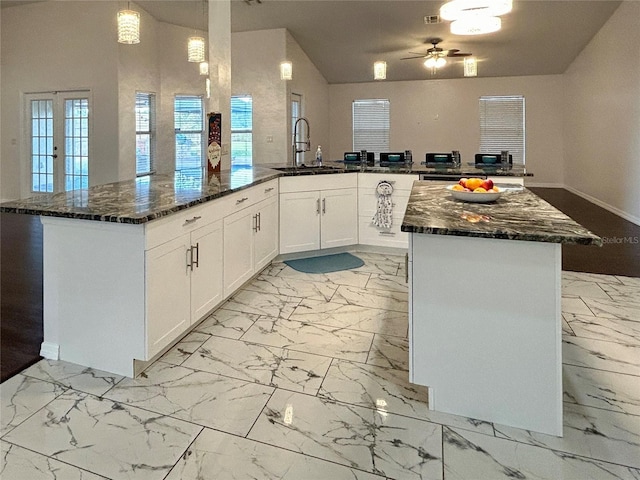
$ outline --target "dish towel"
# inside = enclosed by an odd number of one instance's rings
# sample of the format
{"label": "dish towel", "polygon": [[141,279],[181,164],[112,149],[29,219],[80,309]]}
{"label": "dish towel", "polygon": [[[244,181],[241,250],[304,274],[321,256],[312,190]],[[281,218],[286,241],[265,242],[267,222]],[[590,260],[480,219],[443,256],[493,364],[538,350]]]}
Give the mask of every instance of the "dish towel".
{"label": "dish towel", "polygon": [[389,181],[383,181],[385,180],[379,182],[376,188],[377,200],[377,207],[376,212],[372,219],[372,223],[377,226],[383,228],[391,228],[392,224],[393,204],[391,196],[393,192],[393,187]]}

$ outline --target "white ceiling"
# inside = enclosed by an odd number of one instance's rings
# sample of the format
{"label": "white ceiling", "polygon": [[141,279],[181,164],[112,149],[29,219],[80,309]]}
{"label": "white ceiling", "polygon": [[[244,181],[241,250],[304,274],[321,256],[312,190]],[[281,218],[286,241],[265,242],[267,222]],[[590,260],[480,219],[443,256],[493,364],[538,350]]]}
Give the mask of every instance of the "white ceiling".
{"label": "white ceiling", "polygon": [[[388,64],[387,81],[462,77],[462,59],[449,59],[449,64],[434,75],[423,66],[421,59],[399,60],[413,52],[423,53],[430,47],[429,38],[438,37],[443,40],[440,46],[446,49],[455,48],[478,57],[478,76],[562,74],[620,4],[620,0],[513,0],[513,11],[502,17],[503,28],[499,32],[478,36],[458,36],[450,34],[448,22],[427,26],[423,19],[425,15],[437,14],[443,1],[385,0],[261,0],[231,0],[232,32],[279,28],[287,28],[329,83],[351,83],[372,81],[372,62],[384,59]],[[135,2],[160,21],[202,29],[205,25],[203,10],[207,4],[201,0],[140,0]],[[26,2],[2,0],[2,7]]]}

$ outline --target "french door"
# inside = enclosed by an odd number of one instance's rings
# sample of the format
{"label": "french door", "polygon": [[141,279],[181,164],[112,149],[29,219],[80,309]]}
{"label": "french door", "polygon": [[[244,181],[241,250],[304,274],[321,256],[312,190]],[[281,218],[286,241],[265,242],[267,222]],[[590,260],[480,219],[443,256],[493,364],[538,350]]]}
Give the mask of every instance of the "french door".
{"label": "french door", "polygon": [[35,192],[49,192],[54,193],[89,187],[89,164],[90,130],[89,120],[90,104],[88,91],[67,91],[61,92],[34,93],[25,95],[26,105],[26,129],[28,135],[30,174],[30,191]]}

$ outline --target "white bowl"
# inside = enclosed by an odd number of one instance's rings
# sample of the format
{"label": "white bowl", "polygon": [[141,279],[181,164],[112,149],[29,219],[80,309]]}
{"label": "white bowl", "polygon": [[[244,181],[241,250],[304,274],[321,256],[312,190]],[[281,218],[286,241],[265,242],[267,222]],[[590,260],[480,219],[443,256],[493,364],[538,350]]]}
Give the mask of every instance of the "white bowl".
{"label": "white bowl", "polygon": [[461,200],[467,202],[480,203],[484,203],[496,201],[501,195],[501,192],[477,192],[479,193],[472,192],[453,190],[453,185],[446,188],[452,195],[455,199]]}

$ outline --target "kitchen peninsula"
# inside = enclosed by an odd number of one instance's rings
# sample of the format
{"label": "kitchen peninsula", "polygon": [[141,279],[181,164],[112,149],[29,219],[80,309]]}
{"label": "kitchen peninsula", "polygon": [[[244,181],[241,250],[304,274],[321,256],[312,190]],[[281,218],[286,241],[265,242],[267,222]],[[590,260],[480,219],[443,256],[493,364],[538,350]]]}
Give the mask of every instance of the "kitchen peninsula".
{"label": "kitchen peninsula", "polygon": [[[401,232],[397,221],[397,232],[377,231],[358,236],[358,226],[371,230],[371,213],[375,203],[375,187],[379,179],[396,179],[397,215],[402,215],[413,182],[421,174],[435,169],[415,165],[392,168],[375,166],[363,168],[331,162],[326,168],[290,168],[282,166],[235,169],[210,176],[201,170],[155,175],[56,194],[41,195],[0,205],[0,211],[40,216],[44,227],[44,340],[40,353],[46,358],[59,359],[132,377],[144,366],[133,360],[146,362],[156,357],[261,270],[280,253],[279,236],[282,226],[279,216],[280,177],[290,180],[294,177],[315,174],[343,175],[352,179],[349,188],[362,191],[352,196],[354,216],[341,224],[357,225],[348,245],[407,245],[408,235]],[[522,168],[500,173],[512,178],[531,175]],[[336,215],[345,215],[346,208],[336,208]],[[445,174],[452,169],[440,169]],[[316,215],[315,200],[312,215]]]}
{"label": "kitchen peninsula", "polygon": [[454,199],[441,182],[414,182],[401,229],[410,233],[409,262],[409,305],[410,382],[429,386],[429,408],[440,411],[554,435],[562,437],[561,253],[561,244],[602,245],[602,240],[526,189],[505,193],[495,202],[485,204],[467,203]]}

